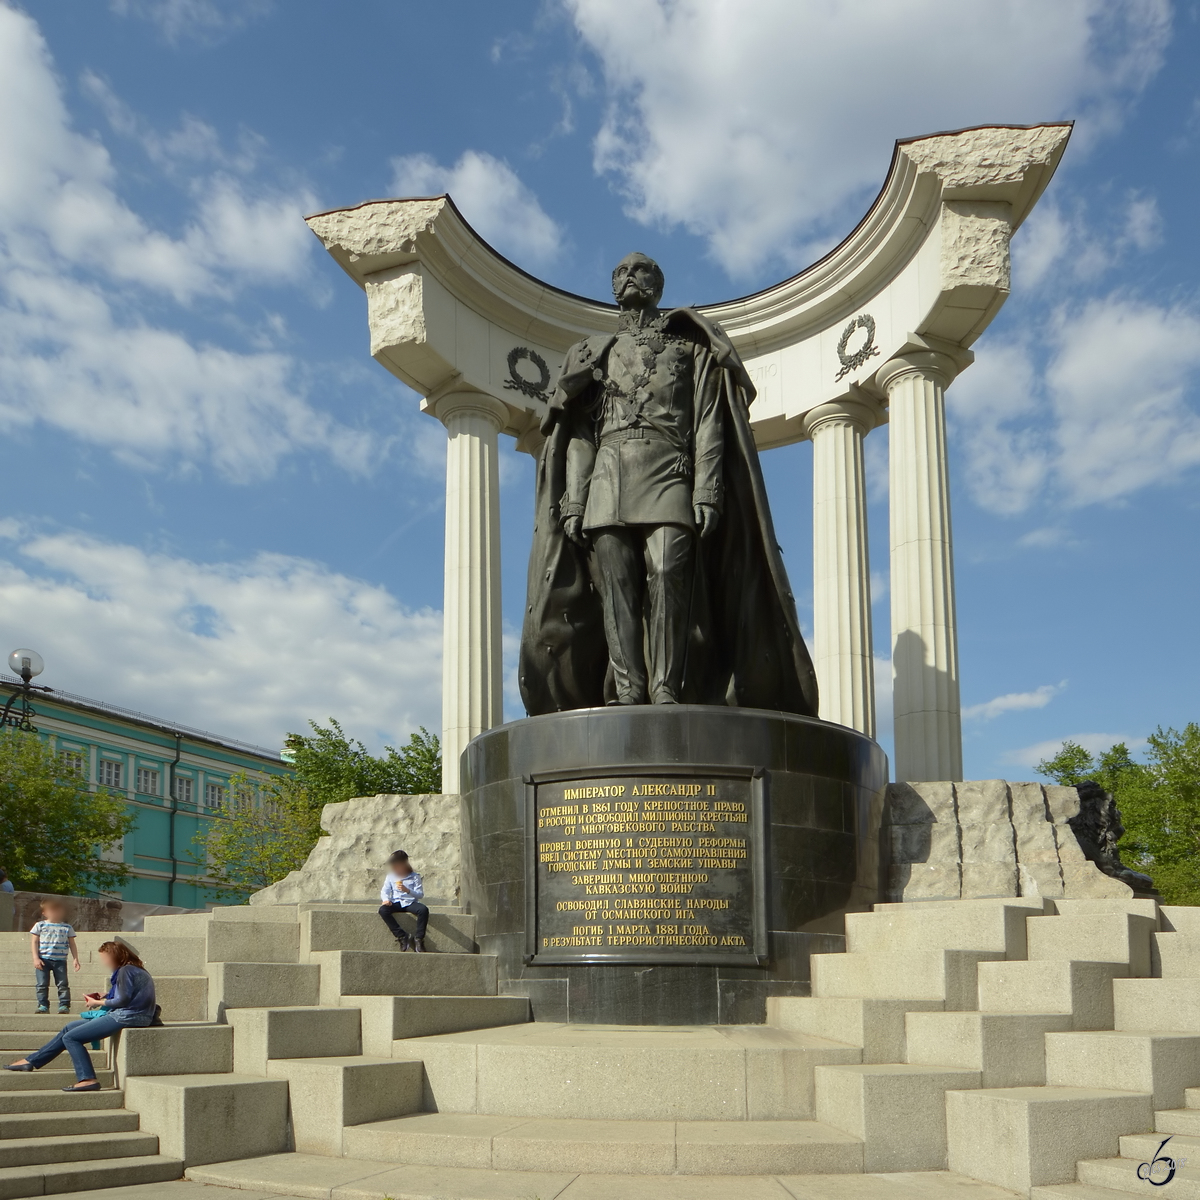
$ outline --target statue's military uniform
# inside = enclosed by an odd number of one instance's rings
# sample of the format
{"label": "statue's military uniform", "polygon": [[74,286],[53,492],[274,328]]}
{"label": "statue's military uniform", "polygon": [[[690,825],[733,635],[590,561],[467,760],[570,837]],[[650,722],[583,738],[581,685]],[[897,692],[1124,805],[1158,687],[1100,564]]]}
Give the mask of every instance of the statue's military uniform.
{"label": "statue's military uniform", "polygon": [[594,545],[606,634],[618,703],[677,702],[682,691],[696,536],[694,505],[705,504],[718,513],[722,507],[724,428],[717,371],[703,369],[712,352],[687,321],[669,329],[667,313],[641,326],[627,321],[615,338],[592,339],[572,349],[566,370],[592,367],[592,399],[573,410],[566,461],[566,491],[561,504],[562,517],[579,516]]}

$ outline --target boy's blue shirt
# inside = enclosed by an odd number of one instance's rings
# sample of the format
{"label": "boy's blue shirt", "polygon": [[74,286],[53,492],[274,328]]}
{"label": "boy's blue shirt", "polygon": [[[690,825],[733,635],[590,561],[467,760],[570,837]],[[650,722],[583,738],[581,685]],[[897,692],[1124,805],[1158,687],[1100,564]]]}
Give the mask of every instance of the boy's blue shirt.
{"label": "boy's blue shirt", "polygon": [[[381,899],[384,904],[398,904],[405,908],[409,907],[417,900],[424,896],[422,878],[419,873],[413,872],[404,876],[389,873],[381,890]],[[401,882],[406,886],[400,887]]]}
{"label": "boy's blue shirt", "polygon": [[75,932],[72,926],[64,922],[54,922],[39,920],[29,931],[39,938],[39,956],[44,960],[66,960],[69,952],[69,940],[75,937]]}

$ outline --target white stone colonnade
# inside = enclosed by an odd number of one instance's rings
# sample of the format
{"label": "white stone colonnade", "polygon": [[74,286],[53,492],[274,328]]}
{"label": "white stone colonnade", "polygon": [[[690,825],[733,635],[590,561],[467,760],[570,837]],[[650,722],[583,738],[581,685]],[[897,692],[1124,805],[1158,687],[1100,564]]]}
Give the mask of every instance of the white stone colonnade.
{"label": "white stone colonnade", "polygon": [[[824,718],[875,735],[874,664],[863,442],[873,429],[889,424],[890,583],[895,779],[913,781],[962,779],[962,751],[945,389],[974,359],[969,348],[995,316],[1010,290],[1009,240],[1047,185],[1066,146],[1069,124],[986,127],[899,141],[882,192],[853,233],[821,261],[790,279],[749,297],[700,307],[729,333],[759,390],[750,414],[759,449],[813,442],[813,650]],[[443,683],[444,791],[459,791],[458,760],[468,740],[502,720],[498,436],[514,436],[519,448],[534,453],[550,386],[568,347],[583,336],[616,328],[616,308],[552,288],[514,267],[474,234],[447,196],[371,203],[309,217],[308,223],[335,259],[366,292],[372,356],[423,397],[422,407],[448,428]],[[776,512],[800,498],[774,495]]]}

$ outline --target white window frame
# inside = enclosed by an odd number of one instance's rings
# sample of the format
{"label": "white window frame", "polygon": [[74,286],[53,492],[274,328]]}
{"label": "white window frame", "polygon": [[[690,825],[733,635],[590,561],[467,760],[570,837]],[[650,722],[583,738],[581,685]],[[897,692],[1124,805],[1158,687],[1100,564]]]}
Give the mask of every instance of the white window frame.
{"label": "white window frame", "polygon": [[174,781],[175,797],[177,802],[191,804],[194,791],[194,780],[189,776],[184,776],[177,774]]}
{"label": "white window frame", "polygon": [[84,750],[72,748],[60,748],[58,753],[60,762],[68,775],[75,778],[87,779],[87,756]]}
{"label": "white window frame", "polygon": [[227,787],[224,783],[208,782],[205,787],[205,807],[212,809],[220,808],[224,803],[227,793]]}
{"label": "white window frame", "polygon": [[101,786],[112,788],[118,790],[124,790],[122,780],[124,764],[120,761],[101,757],[99,761],[98,782]]}
{"label": "white window frame", "polygon": [[138,766],[135,771],[135,793],[157,797],[161,795],[161,771],[155,767]]}

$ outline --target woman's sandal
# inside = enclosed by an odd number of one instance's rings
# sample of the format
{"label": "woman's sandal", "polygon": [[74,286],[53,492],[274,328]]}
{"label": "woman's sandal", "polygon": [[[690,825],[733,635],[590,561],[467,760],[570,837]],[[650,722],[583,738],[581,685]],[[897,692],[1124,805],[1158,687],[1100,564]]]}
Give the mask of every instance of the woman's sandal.
{"label": "woman's sandal", "polygon": [[62,1092],[87,1092],[101,1090],[101,1086],[98,1081],[94,1080],[89,1083],[79,1086],[71,1086],[62,1088]]}
{"label": "woman's sandal", "polygon": [[26,1063],[19,1064],[9,1064],[5,1065],[4,1069],[12,1071],[23,1072],[31,1072],[35,1069],[32,1064]]}

